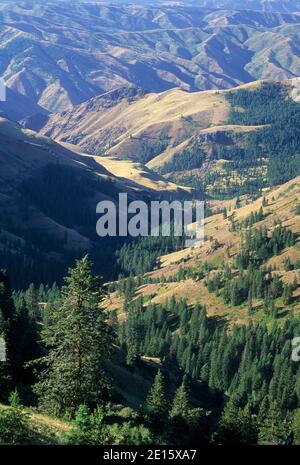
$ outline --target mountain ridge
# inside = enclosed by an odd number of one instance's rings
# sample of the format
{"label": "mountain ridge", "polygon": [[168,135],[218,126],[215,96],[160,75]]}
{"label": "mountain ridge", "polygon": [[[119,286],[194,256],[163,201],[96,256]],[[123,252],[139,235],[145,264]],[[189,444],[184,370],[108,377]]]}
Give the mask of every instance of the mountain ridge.
{"label": "mountain ridge", "polygon": [[[300,75],[299,46],[300,41],[299,32],[300,15],[296,13],[280,13],[257,11],[240,11],[178,6],[175,11],[172,6],[160,5],[145,6],[137,5],[116,5],[75,3],[70,15],[67,2],[47,3],[47,7],[29,2],[25,8],[21,2],[13,6],[5,2],[0,9],[0,58],[2,65],[1,72],[8,88],[27,99],[31,106],[37,105],[47,112],[70,110],[75,106],[96,96],[120,87],[130,85],[139,86],[147,92],[160,92],[176,87],[191,91],[232,87],[259,79],[283,79]],[[18,116],[17,105],[12,101],[9,117]],[[27,115],[21,114],[19,120],[32,115],[32,111]]]}
{"label": "mountain ridge", "polygon": [[8,120],[0,117],[0,164],[1,168],[0,185],[0,206],[1,210],[0,231],[0,256],[1,262],[15,278],[19,286],[27,284],[28,280],[53,281],[61,278],[68,264],[72,263],[75,258],[88,252],[99,257],[98,264],[104,274],[103,255],[108,253],[110,262],[117,244],[104,243],[96,234],[96,206],[100,200],[110,200],[116,204],[120,192],[128,194],[129,200],[137,200],[191,198],[190,189],[182,188],[167,180],[138,163],[127,162],[122,164],[118,160],[108,159],[102,164],[101,158],[82,153],[78,148],[68,144],[62,145]]}
{"label": "mountain ridge", "polygon": [[[76,144],[83,150],[95,155],[108,156],[142,163],[177,183],[205,191],[209,195],[226,195],[230,197],[280,183],[280,173],[286,172],[286,177],[283,182],[297,172],[297,165],[292,169],[286,167],[278,168],[285,160],[279,152],[286,152],[286,163],[292,163],[293,158],[297,157],[299,105],[300,89],[299,78],[280,81],[255,81],[232,89],[203,91],[191,93],[178,89],[172,89],[159,94],[151,93],[138,95],[133,99],[126,97],[111,103],[107,109],[103,104],[101,95],[76,107],[71,111],[51,116],[45,126],[41,129],[41,133],[55,139]],[[288,128],[291,133],[286,142],[282,141]],[[280,118],[274,119],[275,112],[279,112]],[[275,144],[270,143],[273,137],[278,139]]]}

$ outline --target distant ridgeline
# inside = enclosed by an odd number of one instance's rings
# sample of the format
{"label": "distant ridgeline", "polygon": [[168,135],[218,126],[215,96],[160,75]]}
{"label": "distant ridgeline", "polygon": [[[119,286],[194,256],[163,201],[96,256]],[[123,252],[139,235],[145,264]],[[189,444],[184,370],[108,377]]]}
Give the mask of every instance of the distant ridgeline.
{"label": "distant ridgeline", "polygon": [[[262,127],[238,133],[222,132],[222,137],[208,137],[207,141],[210,148],[209,153],[205,153],[197,144],[178,154],[161,169],[161,173],[171,173],[171,178],[182,183],[198,189],[203,189],[206,193],[215,198],[228,198],[238,195],[259,193],[260,189],[284,183],[300,173],[300,104],[293,100],[288,94],[288,88],[280,83],[263,83],[259,88],[233,90],[225,95],[231,107],[227,124],[232,125]],[[204,164],[211,163],[213,168],[208,170]],[[190,174],[186,171],[199,168]]]}

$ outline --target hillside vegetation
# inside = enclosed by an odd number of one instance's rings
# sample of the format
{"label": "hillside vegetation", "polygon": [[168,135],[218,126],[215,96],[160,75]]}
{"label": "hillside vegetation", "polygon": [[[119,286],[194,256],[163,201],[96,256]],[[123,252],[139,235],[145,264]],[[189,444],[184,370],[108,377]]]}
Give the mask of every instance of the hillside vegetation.
{"label": "hillside vegetation", "polygon": [[285,182],[298,173],[299,130],[300,107],[299,102],[299,79],[280,82],[268,81],[258,81],[229,90],[189,93],[176,89],[157,94],[143,94],[137,89],[131,88],[105,94],[80,105],[71,111],[52,116],[41,132],[58,140],[75,143],[90,153],[132,160],[141,162],[172,180],[215,198],[231,198],[235,195],[255,194],[264,188]]}
{"label": "hillside vegetation", "polygon": [[[23,128],[4,118],[0,118],[0,162],[1,166],[0,195],[1,218],[0,225],[0,255],[2,266],[7,268],[14,277],[14,285],[23,286],[36,279],[46,283],[61,279],[63,273],[76,256],[89,252],[96,257],[99,253],[98,246],[101,241],[96,234],[95,227],[97,221],[96,206],[99,201],[106,199],[117,201],[119,192],[128,193],[129,199],[142,198],[147,201],[152,198],[173,198],[190,197],[189,189],[181,188],[140,164],[127,161],[105,160],[82,153],[72,145],[64,146],[34,132]],[[111,240],[106,243],[104,249],[112,263],[110,271],[99,259],[99,265],[104,275],[108,271],[111,277],[118,272],[113,265],[113,256],[117,247],[117,241]]]}
{"label": "hillside vegetation", "polygon": [[[0,67],[7,89],[7,98],[0,107],[0,445],[47,445],[108,446],[121,445],[172,446],[175,459],[188,458],[195,445],[300,445],[300,34],[300,0],[190,0],[181,2],[140,0],[138,5],[128,1],[17,0],[0,2]],[[197,199],[205,203],[203,243],[185,248],[189,227],[196,227]],[[191,201],[191,225],[178,234],[178,204],[171,201]],[[119,207],[120,193],[127,194],[127,205]],[[190,212],[184,204],[184,224]]]}
{"label": "hillside vegetation", "polygon": [[[298,177],[251,203],[247,199],[223,203],[224,212],[205,218],[205,243],[200,247],[191,249],[187,248],[161,257],[156,264],[156,270],[144,276],[144,280],[137,281],[139,287],[133,286],[135,298],[144,297],[145,305],[160,304],[171,298],[184,298],[190,305],[200,304],[205,306],[208,316],[216,316],[237,323],[243,323],[251,321],[268,321],[269,313],[264,307],[264,293],[259,297],[253,296],[252,309],[249,314],[248,290],[245,298],[235,306],[229,301],[224,301],[222,294],[222,275],[230,270],[231,280],[243,273],[235,261],[244,249],[249,231],[266,231],[268,238],[281,227],[296,235],[294,242],[288,242],[276,252],[271,251],[255,266],[262,270],[267,270],[281,279],[283,284],[295,286],[288,306],[279,296],[275,301],[279,321],[292,313],[297,314],[300,310],[299,298],[300,294],[300,251],[297,235],[300,229],[299,205],[300,201],[300,178]],[[116,291],[103,303],[108,310],[118,310],[123,315],[123,307],[127,297]],[[209,282],[218,276],[220,287],[208,286]],[[134,274],[134,258],[131,252],[132,266],[130,271]],[[125,261],[129,267],[130,261],[128,256]],[[222,210],[219,202],[216,209]],[[214,288],[214,292],[209,291]]]}

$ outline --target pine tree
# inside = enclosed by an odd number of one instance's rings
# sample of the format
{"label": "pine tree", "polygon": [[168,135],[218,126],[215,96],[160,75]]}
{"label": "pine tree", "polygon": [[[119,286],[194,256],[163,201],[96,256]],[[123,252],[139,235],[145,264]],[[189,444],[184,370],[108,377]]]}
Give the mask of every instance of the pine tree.
{"label": "pine tree", "polygon": [[293,299],[293,289],[291,285],[287,284],[284,286],[283,293],[282,297],[284,305],[289,305],[292,303]]}
{"label": "pine tree", "polygon": [[13,347],[14,356],[12,362],[12,369],[15,382],[24,383],[30,383],[34,380],[31,368],[26,368],[25,364],[37,358],[42,354],[38,343],[38,334],[37,325],[35,319],[29,314],[24,297],[21,297],[16,303],[16,312],[12,332],[14,342]]}
{"label": "pine tree", "polygon": [[294,412],[293,419],[292,427],[294,444],[296,445],[300,445],[300,409],[296,409]]}
{"label": "pine tree", "polygon": [[237,401],[235,399],[231,399],[227,404],[224,409],[219,423],[219,430],[216,437],[216,442],[222,444],[238,444],[240,441],[240,431],[239,427],[240,427],[238,419],[239,413],[239,409]]}
{"label": "pine tree", "polygon": [[186,418],[189,412],[189,397],[186,379],[184,379],[182,383],[177,390],[175,394],[172,406],[170,413],[171,418],[175,417],[179,417]]}
{"label": "pine tree", "polygon": [[287,438],[289,434],[290,426],[288,420],[286,419],[275,401],[271,403],[271,404],[266,417],[262,420],[259,431],[259,444],[266,445],[279,445],[285,444]]}
{"label": "pine tree", "polygon": [[29,415],[23,408],[20,403],[20,399],[17,391],[13,391],[9,397],[9,402],[10,406],[6,408],[0,407],[0,445],[19,445],[30,444],[32,441],[33,434],[29,426]]}
{"label": "pine tree", "polygon": [[239,412],[239,418],[241,437],[241,443],[245,445],[256,445],[258,440],[258,429],[257,418],[251,412],[251,408],[249,404],[247,404],[244,409]]}
{"label": "pine tree", "polygon": [[188,444],[192,439],[199,441],[199,434],[202,435],[202,441],[205,442],[205,435],[203,429],[205,429],[206,420],[205,419],[206,415],[202,409],[190,409],[189,391],[186,376],[185,376],[182,383],[176,391],[171,409],[169,414],[170,420],[169,419],[170,431],[170,442],[173,444]]}
{"label": "pine tree", "polygon": [[15,308],[11,296],[11,292],[9,282],[5,272],[0,270],[0,334],[1,342],[5,351],[5,360],[0,361],[0,395],[2,400],[6,400],[6,398],[10,389],[13,375],[12,369],[12,365],[14,362],[14,355],[13,348],[14,344],[13,335],[13,327],[15,315]]}
{"label": "pine tree", "polygon": [[167,417],[168,409],[168,403],[166,393],[165,383],[164,378],[160,369],[155,377],[155,378],[152,386],[147,397],[146,406],[147,410],[152,417],[159,420],[165,419]]}
{"label": "pine tree", "polygon": [[91,413],[89,409],[86,405],[80,405],[76,413],[75,419],[73,423],[73,427],[64,435],[64,443],[70,445],[96,445],[111,444],[113,440],[105,423],[105,417],[103,409],[100,405]]}
{"label": "pine tree", "polygon": [[250,406],[248,405],[243,409],[239,408],[237,401],[233,398],[231,398],[225,407],[219,423],[219,430],[216,437],[216,442],[223,444],[236,444],[253,445],[257,444],[258,436],[258,431],[256,419],[251,412]]}
{"label": "pine tree", "polygon": [[38,300],[38,293],[33,283],[31,283],[25,294],[26,306],[28,310],[30,317],[38,321],[40,312]]}
{"label": "pine tree", "polygon": [[91,263],[86,255],[82,260],[78,260],[74,269],[69,269],[69,276],[65,279],[66,285],[62,291],[62,301],[59,308],[52,308],[49,323],[42,332],[42,339],[44,344],[49,350],[47,355],[39,361],[43,364],[44,369],[40,376],[40,380],[35,389],[39,397],[41,406],[50,412],[58,416],[66,414],[73,416],[80,404],[96,405],[107,391],[108,385],[105,369],[105,361],[109,359],[113,349],[114,335],[111,327],[107,324],[106,315],[99,307],[99,303],[102,297],[102,293],[98,278],[92,276]]}

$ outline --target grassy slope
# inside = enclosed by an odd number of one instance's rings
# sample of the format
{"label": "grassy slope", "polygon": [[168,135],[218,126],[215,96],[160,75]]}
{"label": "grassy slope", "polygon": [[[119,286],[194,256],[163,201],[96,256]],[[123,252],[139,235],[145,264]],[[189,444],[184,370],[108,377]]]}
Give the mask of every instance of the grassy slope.
{"label": "grassy slope", "polygon": [[[65,165],[91,173],[104,181],[113,181],[116,190],[127,192],[133,197],[140,192],[167,194],[172,193],[182,195],[186,190],[181,190],[173,183],[166,181],[161,177],[140,165],[136,165],[112,160],[109,166],[109,160],[98,159],[79,152],[77,148],[71,145],[63,146],[46,137],[39,135],[32,131],[23,129],[17,124],[11,122],[4,118],[0,118],[0,139],[1,143],[0,154],[1,171],[0,188],[0,204],[4,210],[12,212],[16,220],[19,216],[14,210],[18,209],[19,187],[21,182],[37,173],[49,163]],[[66,228],[36,209],[29,214],[28,220],[23,220],[22,226],[26,226],[26,221],[30,227],[35,226],[52,232],[59,240],[63,238]],[[89,248],[89,240],[76,231],[67,228],[70,248]],[[98,193],[98,200],[101,200],[101,194]],[[97,202],[97,198],[94,198],[94,206]],[[102,198],[107,196],[103,194]]]}
{"label": "grassy slope", "polygon": [[[95,229],[97,220],[96,207],[99,201],[106,199],[116,200],[119,192],[127,193],[130,199],[190,197],[189,189],[181,188],[141,165],[130,162],[110,160],[92,156],[82,153],[72,145],[64,146],[46,137],[37,134],[5,119],[0,117],[0,164],[1,168],[0,185],[0,251],[2,266],[7,268],[13,276],[20,269],[16,285],[27,286],[23,281],[37,279],[32,275],[28,275],[19,268],[24,261],[24,256],[30,261],[32,270],[39,270],[37,274],[43,281],[60,279],[49,276],[56,265],[56,269],[61,271],[78,257],[86,253],[93,254],[99,244]],[[41,273],[39,262],[45,271]]]}
{"label": "grassy slope", "polygon": [[[53,445],[58,444],[62,444],[62,438],[63,434],[69,430],[71,426],[67,421],[63,421],[57,418],[51,417],[45,414],[39,413],[33,409],[29,408],[24,409],[28,416],[29,427],[35,439],[34,442],[39,445],[46,444],[44,445],[51,444]],[[0,409],[5,409],[8,407],[4,404],[0,404]]]}
{"label": "grassy slope", "polygon": [[[266,128],[268,121],[258,126],[243,124],[237,119],[235,125],[230,122],[231,109],[228,94],[230,90],[208,91],[189,93],[176,88],[159,94],[137,94],[127,96],[125,91],[121,98],[114,98],[113,93],[100,96],[77,107],[72,111],[52,116],[41,132],[54,138],[59,141],[66,141],[77,144],[80,148],[92,154],[140,162],[152,170],[156,170],[175,183],[188,185],[205,192],[213,197],[232,196],[238,193],[248,192],[266,183],[268,168],[268,157],[260,158],[251,145],[256,138],[255,133]],[[299,79],[284,80],[280,84],[295,100],[299,100]],[[234,88],[234,92],[238,94],[246,89],[250,93],[260,87],[265,81],[257,81]],[[249,164],[242,162],[243,154],[251,156],[254,151],[256,159],[251,158]],[[267,81],[272,84],[277,85],[274,81]],[[282,100],[282,108],[286,104]]]}
{"label": "grassy slope", "polygon": [[[196,267],[206,261],[212,264],[218,269],[224,261],[229,263],[240,249],[241,241],[241,232],[229,232],[230,219],[224,219],[222,213],[206,218],[205,225],[205,234],[207,238],[201,248],[187,249],[164,256],[160,258],[160,267],[148,275],[155,277],[170,277],[178,272],[180,268]],[[225,306],[221,298],[208,292],[205,286],[205,278],[198,281],[188,279],[184,281],[161,284],[147,284],[138,289],[138,294],[144,294],[147,302],[160,303],[174,295],[179,298],[186,298],[191,304],[200,303],[207,306],[208,315],[216,315],[238,323],[246,323],[249,319],[246,306],[234,307]],[[268,201],[268,206],[264,208],[264,212],[269,214],[260,223],[256,223],[254,227],[265,225],[271,231],[274,227],[274,221],[282,220],[283,225],[295,232],[300,232],[300,216],[294,214],[294,208],[300,201],[300,176],[265,195]],[[300,283],[298,270],[286,272],[283,267],[283,260],[289,256],[293,264],[300,255],[300,246],[299,241],[295,246],[282,252],[279,256],[273,257],[266,263],[276,267],[276,271],[282,278],[284,282],[293,282],[295,275],[298,279],[299,287],[294,293],[294,302],[292,306],[295,313],[300,313]],[[244,205],[238,209],[234,209],[234,202],[224,202],[228,209],[232,205],[227,217],[234,214],[238,222],[250,215],[251,211],[258,211],[262,204],[262,198],[258,198],[255,202]],[[108,309],[122,309],[123,300],[118,294],[114,292],[105,303]],[[260,302],[255,302],[256,312],[255,319],[263,318],[260,310]],[[215,251],[212,246],[212,242],[210,238],[217,239],[222,246]],[[283,318],[285,311],[280,300],[277,304],[281,309],[280,313]],[[230,258],[228,258],[226,250],[227,245],[231,243],[230,252]],[[121,311],[120,318],[125,317]]]}
{"label": "grassy slope", "polygon": [[[146,150],[150,144],[153,148],[153,153],[149,155],[148,165],[151,169],[159,167],[187,146],[195,136],[211,134],[217,131],[242,133],[257,129],[257,127],[226,125],[230,108],[225,96],[227,91],[207,91],[190,93],[177,89],[173,89],[159,94],[150,94],[131,100],[125,98],[106,110],[101,104],[101,97],[95,98],[99,105],[92,101],[76,106],[72,111],[52,116],[41,132],[52,137],[58,141],[62,140],[76,143],[83,149],[95,154],[103,153],[121,158],[138,159],[142,150]],[[240,86],[240,88],[254,89],[261,85],[260,81]]]}
{"label": "grassy slope", "polygon": [[[0,205],[6,213],[14,218],[14,222],[18,220],[23,223],[20,232],[24,228],[38,228],[52,234],[59,240],[63,239],[66,230],[69,238],[67,247],[74,248],[89,248],[89,240],[76,231],[65,227],[40,211],[36,209],[31,210],[30,204],[28,204],[29,214],[26,218],[20,217],[18,210],[20,208],[19,204],[20,186],[22,182],[41,170],[49,163],[54,164],[58,163],[69,167],[80,168],[84,170],[89,170],[89,166],[86,163],[85,167],[76,153],[66,149],[49,139],[36,134],[32,131],[22,129],[20,126],[0,117],[0,138],[1,142],[0,159],[1,166],[0,195]],[[109,179],[109,174],[100,165],[97,174],[102,179]],[[5,227],[1,234],[5,234]]]}
{"label": "grassy slope", "polygon": [[137,192],[146,192],[148,191],[153,195],[159,191],[162,195],[169,193],[173,195],[183,196],[191,191],[191,188],[181,187],[159,175],[144,165],[130,160],[121,159],[111,156],[95,156],[84,153],[77,146],[64,142],[60,142],[61,145],[79,154],[83,162],[90,160],[96,162],[95,167],[99,166],[105,169],[108,174],[116,178],[125,191],[131,189]]}

